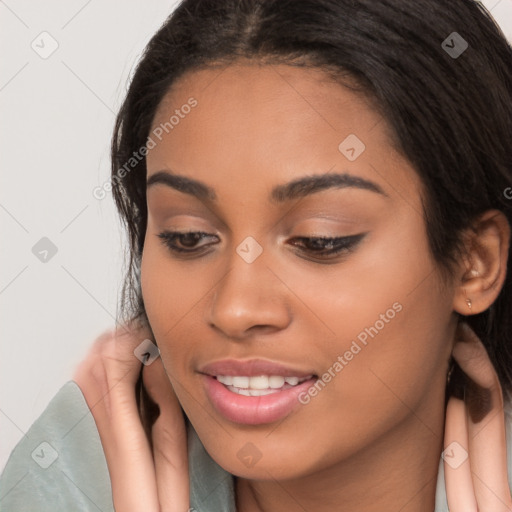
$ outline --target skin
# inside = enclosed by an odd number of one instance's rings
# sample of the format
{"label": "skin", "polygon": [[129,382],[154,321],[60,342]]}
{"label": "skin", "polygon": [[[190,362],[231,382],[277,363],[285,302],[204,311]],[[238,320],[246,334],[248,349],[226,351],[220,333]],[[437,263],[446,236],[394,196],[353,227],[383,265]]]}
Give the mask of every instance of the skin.
{"label": "skin", "polygon": [[[100,335],[92,346],[87,356],[77,369],[73,378],[82,390],[98,429],[110,475],[114,508],[126,512],[181,512],[190,508],[186,430],[181,408],[160,357],[144,367],[133,352],[142,341],[152,336],[151,329],[129,325],[124,325]],[[481,388],[474,396],[475,386],[466,387],[465,402],[451,396],[446,413],[444,446],[446,453],[452,454],[454,440],[460,445],[456,452],[458,457],[466,450],[469,456],[463,461],[445,458],[444,467],[447,498],[449,510],[454,512],[483,511],[503,512],[512,510],[512,501],[508,483],[504,413],[501,387],[497,375],[481,342],[467,324],[462,323],[457,326],[453,356],[469,379]],[[134,385],[142,370],[143,384],[150,397],[159,406],[160,414],[151,428],[152,451],[143,428],[135,398]],[[485,415],[474,407],[482,393],[489,395],[491,407],[485,407]],[[456,466],[446,461],[457,462]]]}
{"label": "skin", "polygon": [[[473,314],[486,309],[497,298],[505,277],[509,227],[504,216],[492,211],[482,220],[478,247],[461,264],[450,283],[443,279],[429,251],[421,205],[422,185],[412,166],[392,147],[386,123],[368,102],[316,71],[280,65],[262,67],[242,62],[225,68],[196,71],[181,78],[160,104],[152,128],[165,121],[192,96],[199,104],[147,154],[148,177],[163,169],[204,182],[216,191],[217,201],[205,202],[161,184],[148,188],[148,222],[141,269],[141,281],[146,311],[167,373],[179,401],[208,452],[223,468],[236,476],[237,509],[242,512],[305,510],[433,511],[439,457],[443,448],[444,394],[449,358],[454,345],[458,313],[469,314],[465,296],[471,296]],[[207,399],[198,370],[206,363],[226,358],[246,359],[260,357],[321,375],[346,351],[360,332],[373,324],[396,302],[403,308],[308,405],[300,406],[282,421],[263,425],[237,425],[220,416]],[[376,183],[386,195],[354,188],[328,189],[285,204],[274,204],[267,199],[271,188],[303,176],[343,171]],[[289,243],[295,236],[352,236],[367,233],[352,252],[323,261]],[[157,235],[164,230],[203,231],[217,237],[200,242],[211,246],[207,251],[188,258],[173,255]],[[367,149],[352,163],[338,149],[338,145],[350,134],[356,134]],[[263,247],[263,253],[250,265],[237,254],[236,247],[249,235]],[[236,454],[250,441],[262,455],[255,465],[247,468]],[[468,275],[470,264],[479,276]]]}
{"label": "skin", "polygon": [[142,341],[151,337],[150,329],[133,324],[119,327],[103,333],[91,347],[87,356],[76,369],[73,379],[79,386],[84,395],[97,427],[108,467],[112,490],[112,497],[115,510],[125,512],[144,510],[148,512],[182,512],[189,508],[189,492],[186,430],[179,404],[170,384],[160,357],[144,368],[143,377],[144,386],[153,400],[160,405],[160,415],[152,427],[151,432],[153,452],[142,426],[135,398],[134,388],[142,369],[141,361],[134,356],[134,351]]}

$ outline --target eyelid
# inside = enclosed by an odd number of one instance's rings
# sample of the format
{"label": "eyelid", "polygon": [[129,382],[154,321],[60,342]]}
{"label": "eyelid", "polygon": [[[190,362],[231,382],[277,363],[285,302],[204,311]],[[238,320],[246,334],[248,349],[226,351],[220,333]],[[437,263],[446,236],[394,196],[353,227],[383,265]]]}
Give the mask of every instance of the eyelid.
{"label": "eyelid", "polygon": [[181,197],[171,203],[168,201],[154,201],[153,207],[148,200],[147,204],[148,210],[148,216],[152,217],[156,223],[162,225],[170,224],[173,229],[178,229],[189,230],[190,225],[194,226],[193,230],[209,232],[214,232],[219,236],[221,231],[229,231],[228,227],[216,211],[201,204],[186,202],[181,202]]}

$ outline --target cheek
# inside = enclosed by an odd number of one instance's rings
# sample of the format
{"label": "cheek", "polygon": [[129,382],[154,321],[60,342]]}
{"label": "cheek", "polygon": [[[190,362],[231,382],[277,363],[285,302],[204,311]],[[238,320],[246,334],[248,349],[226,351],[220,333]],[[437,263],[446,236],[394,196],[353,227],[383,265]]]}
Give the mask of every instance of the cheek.
{"label": "cheek", "polygon": [[186,350],[190,348],[190,344],[184,343],[184,333],[180,330],[187,321],[193,304],[197,302],[195,286],[198,280],[187,278],[181,273],[176,271],[169,258],[165,253],[165,248],[159,247],[160,242],[148,241],[146,237],[141,264],[141,288],[146,314],[152,329],[165,368],[179,401],[183,405],[187,400],[188,393],[184,393],[185,387],[180,384],[184,382],[185,371],[189,366],[184,362],[190,360]]}
{"label": "cheek", "polygon": [[150,233],[148,228],[144,245],[141,263],[141,273],[140,277],[141,283],[141,290],[145,309],[148,319],[157,338],[158,338],[154,329],[158,330],[161,320],[169,306],[168,301],[174,296],[167,292],[166,282],[165,262],[159,255],[159,250],[155,249],[155,244],[152,240],[148,240]]}
{"label": "cheek", "polygon": [[[448,289],[443,291],[425,240],[405,231],[400,236],[388,237],[388,242],[376,245],[379,249],[356,262],[354,268],[340,276],[338,282],[332,281],[331,303],[336,305],[327,310],[329,301],[323,299],[323,308],[331,314],[324,320],[331,325],[339,337],[334,351],[324,344],[324,352],[330,352],[332,362],[341,354],[346,362],[336,378],[326,399],[341,417],[353,416],[347,424],[357,425],[365,421],[364,417],[371,410],[376,424],[380,423],[380,431],[391,425],[400,417],[421,406],[428,425],[428,412],[442,394],[447,360],[449,356],[449,336],[452,325],[452,298]],[[340,407],[340,402],[353,407]]]}
{"label": "cheek", "polygon": [[188,266],[186,271],[183,264],[176,260],[171,259],[166,249],[158,239],[154,241],[155,233],[150,233],[148,228],[141,264],[141,289],[147,315],[156,337],[165,330],[169,331],[174,325],[182,322],[195,309],[199,308],[203,299],[211,286],[208,279],[201,277]]}
{"label": "cheek", "polygon": [[198,340],[204,339],[204,313],[208,299],[213,291],[215,283],[215,276],[211,269],[204,265],[194,270],[190,265],[171,258],[166,249],[156,237],[148,227],[141,264],[141,289],[147,316],[161,353],[163,362],[171,378],[182,380],[191,372],[199,351],[197,346]]}
{"label": "cheek", "polygon": [[[325,383],[311,399],[309,407],[324,418],[328,428],[345,430],[349,438],[355,425],[363,425],[368,419],[368,410],[375,414],[374,422],[382,428],[393,423],[400,414],[407,414],[422,401],[437,400],[440,395],[449,352],[449,337],[452,315],[450,290],[443,291],[430,254],[426,238],[419,227],[411,224],[398,227],[391,232],[383,231],[368,243],[368,248],[357,251],[343,263],[308,272],[284,265],[276,272],[300,300],[296,302],[298,338],[303,344],[298,348],[324,372],[319,376]],[[367,427],[367,434],[375,427]]]}

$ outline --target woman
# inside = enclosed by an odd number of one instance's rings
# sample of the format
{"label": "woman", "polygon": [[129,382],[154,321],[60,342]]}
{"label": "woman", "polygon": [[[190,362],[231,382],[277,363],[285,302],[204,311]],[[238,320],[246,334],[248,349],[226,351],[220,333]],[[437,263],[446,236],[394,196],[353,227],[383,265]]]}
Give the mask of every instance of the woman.
{"label": "woman", "polygon": [[[112,145],[114,198],[130,238],[130,265],[123,296],[124,326],[99,339],[74,377],[95,420],[83,433],[105,457],[109,477],[99,470],[97,482],[79,480],[101,466],[86,461],[80,472],[70,464],[60,471],[88,500],[73,491],[58,491],[81,500],[80,509],[99,508],[98,486],[112,493],[115,510],[232,510],[255,512],[284,510],[407,511],[511,510],[506,439],[512,384],[512,280],[510,271],[512,88],[509,44],[480,4],[472,1],[406,0],[247,0],[189,1],[183,1],[147,46],[117,119]],[[10,461],[3,476],[4,504],[24,499],[21,469]],[[79,440],[63,444],[59,456],[78,448]],[[31,457],[46,460],[49,448],[45,445]],[[30,474],[42,489],[51,477]]]}

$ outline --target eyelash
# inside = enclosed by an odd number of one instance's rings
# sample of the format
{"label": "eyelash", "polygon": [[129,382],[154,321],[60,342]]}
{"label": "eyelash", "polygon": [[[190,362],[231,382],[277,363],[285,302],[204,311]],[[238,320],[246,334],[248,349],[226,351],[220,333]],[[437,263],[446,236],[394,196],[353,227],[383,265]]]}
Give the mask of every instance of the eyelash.
{"label": "eyelash", "polygon": [[[328,257],[332,257],[342,253],[350,253],[365,235],[365,232],[360,234],[342,237],[296,237],[291,240],[297,240],[303,243],[310,244],[323,244],[323,251],[309,250],[304,251],[318,258],[325,259]],[[176,246],[175,241],[181,237],[192,236],[192,240],[196,242],[208,237],[215,237],[204,232],[196,231],[185,232],[175,231],[163,231],[157,235],[162,241],[162,242],[171,252],[182,255],[188,255],[197,254],[207,246],[201,246],[200,248],[186,249]],[[325,250],[327,247],[332,248]]]}

